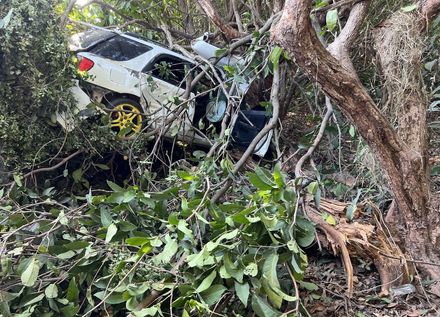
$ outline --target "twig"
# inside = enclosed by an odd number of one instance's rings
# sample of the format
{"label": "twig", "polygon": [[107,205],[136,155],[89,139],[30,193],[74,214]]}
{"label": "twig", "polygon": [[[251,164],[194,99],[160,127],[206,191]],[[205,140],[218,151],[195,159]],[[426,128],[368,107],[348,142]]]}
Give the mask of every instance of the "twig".
{"label": "twig", "polygon": [[[249,145],[239,161],[235,164],[231,174],[234,175],[240,170],[247,160],[252,154],[256,146],[264,136],[272,130],[276,125],[278,120],[279,114],[279,101],[278,97],[280,72],[278,67],[274,67],[272,88],[271,91],[271,101],[273,109],[273,113],[271,118],[267,125],[258,133]],[[211,203],[216,203],[221,196],[225,193],[232,183],[231,175],[226,182],[214,195],[211,199]]]}
{"label": "twig", "polygon": [[362,0],[342,0],[337,2],[312,10],[311,13],[315,13],[324,12],[334,9],[338,8],[345,5],[353,5],[359,2],[364,1]]}
{"label": "twig", "polygon": [[319,144],[322,139],[323,136],[329,119],[333,112],[333,108],[330,100],[327,96],[326,99],[326,104],[327,110],[323,119],[321,123],[321,125],[317,135],[313,143],[308,150],[299,160],[296,165],[295,170],[295,177],[300,177],[302,167],[305,161],[310,158],[316,148]]}
{"label": "twig", "polygon": [[77,151],[73,153],[67,157],[61,160],[60,162],[53,166],[49,167],[42,168],[34,170],[24,175],[23,178],[27,178],[32,176],[38,173],[52,171],[58,168],[73,158],[82,153],[83,153],[83,150],[77,150]]}
{"label": "twig", "polygon": [[[152,290],[150,294],[140,303],[136,306],[136,310],[140,310],[147,307],[153,303],[162,293],[162,292],[156,290]],[[172,270],[171,273],[173,274],[178,271],[180,267],[184,262],[185,261],[187,256],[185,252],[180,258],[175,266]],[[130,314],[126,317],[134,317],[134,315]]]}

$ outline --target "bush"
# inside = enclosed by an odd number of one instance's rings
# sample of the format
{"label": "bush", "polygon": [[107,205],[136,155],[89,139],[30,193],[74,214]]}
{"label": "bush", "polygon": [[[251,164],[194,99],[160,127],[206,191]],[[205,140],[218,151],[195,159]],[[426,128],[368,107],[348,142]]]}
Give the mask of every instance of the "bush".
{"label": "bush", "polygon": [[[5,165],[11,168],[27,166],[33,161],[39,161],[47,157],[49,153],[58,150],[63,140],[62,130],[55,124],[55,118],[56,111],[70,106],[73,102],[68,89],[72,84],[72,68],[69,62],[69,56],[65,34],[59,26],[51,1],[43,0],[8,0],[2,3],[2,17],[12,8],[11,20],[5,28],[0,30],[0,56],[2,61],[0,69],[0,137],[1,155]],[[37,151],[44,146],[43,150]]]}

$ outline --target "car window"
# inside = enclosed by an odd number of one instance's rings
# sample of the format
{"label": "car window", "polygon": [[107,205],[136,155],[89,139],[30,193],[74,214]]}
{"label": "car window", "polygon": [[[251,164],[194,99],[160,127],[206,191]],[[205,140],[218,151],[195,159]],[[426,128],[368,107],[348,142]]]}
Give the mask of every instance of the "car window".
{"label": "car window", "polygon": [[86,51],[92,48],[100,43],[104,42],[113,37],[117,36],[117,34],[113,32],[108,30],[93,29],[84,32],[72,35],[69,39],[69,46],[72,51]]}
{"label": "car window", "polygon": [[89,52],[105,58],[107,58],[116,61],[126,61],[134,58],[152,49],[149,46],[118,35],[104,42],[100,43],[91,49]]}
{"label": "car window", "polygon": [[186,86],[186,80],[187,70],[191,70],[192,66],[189,62],[170,55],[162,55],[157,57],[154,61],[150,63],[144,68],[143,72],[148,73],[152,76],[167,82],[173,85],[178,86],[184,89]]}

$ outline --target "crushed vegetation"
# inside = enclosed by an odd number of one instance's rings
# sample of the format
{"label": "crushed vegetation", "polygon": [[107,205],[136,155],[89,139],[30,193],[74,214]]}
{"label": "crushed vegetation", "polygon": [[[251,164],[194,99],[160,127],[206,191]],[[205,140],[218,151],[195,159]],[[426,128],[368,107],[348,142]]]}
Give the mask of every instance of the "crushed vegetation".
{"label": "crushed vegetation", "polygon": [[[390,191],[383,184],[383,173],[353,126],[336,110],[325,128],[323,139],[304,169],[304,175],[295,178],[295,167],[301,156],[314,142],[322,123],[325,96],[278,47],[268,50],[268,32],[259,33],[254,30],[262,18],[243,14],[239,24],[243,31],[254,31],[250,45],[238,48],[247,64],[244,68],[227,68],[229,85],[238,85],[247,76],[254,80],[248,99],[271,115],[279,102],[280,124],[276,129],[270,155],[262,158],[242,155],[246,149],[228,148],[230,126],[223,125],[211,149],[201,148],[175,139],[165,140],[159,135],[149,138],[142,134],[123,140],[111,132],[106,117],[93,112],[87,119],[76,122],[77,128],[69,134],[53,122],[56,110],[73,107],[74,103],[68,91],[76,74],[66,47],[65,37],[51,3],[43,0],[7,0],[4,5],[14,8],[16,17],[6,29],[0,29],[2,63],[0,70],[0,144],[1,148],[0,233],[0,317],[57,316],[228,316],[288,317],[311,316],[438,316],[440,300],[428,290],[432,282],[421,276],[400,249],[396,235],[384,220],[384,212],[390,205]],[[384,80],[383,95],[389,96],[383,103],[383,110],[396,127],[409,95],[422,92],[421,77],[430,82],[431,154],[438,157],[438,61],[421,71],[422,62],[419,57],[425,52],[426,63],[430,63],[439,43],[425,46],[421,38],[414,38],[414,25],[403,12],[392,15],[387,21],[399,36],[385,38],[379,31],[375,34],[388,60],[382,60],[380,74]],[[136,4],[114,6],[109,1],[108,7],[72,8],[71,17],[90,22],[101,21],[105,26],[126,23],[124,16],[131,16],[148,24],[163,15],[173,17],[155,30],[139,22],[124,26],[154,39],[172,39],[179,33],[176,26],[182,20],[184,8],[159,10],[159,4],[147,12],[136,10]],[[325,16],[320,25],[324,39],[331,40],[347,18],[344,7],[335,18]],[[185,32],[208,23],[187,8]],[[382,19],[390,9],[402,6],[402,1],[388,1],[383,8],[373,7]],[[278,72],[281,78],[280,99],[272,97]],[[440,175],[440,159],[432,162],[434,177]],[[220,33],[212,35],[214,41],[223,42]],[[316,1],[316,8],[326,5]],[[0,18],[7,13],[0,8]],[[76,28],[68,24],[69,33]]]}

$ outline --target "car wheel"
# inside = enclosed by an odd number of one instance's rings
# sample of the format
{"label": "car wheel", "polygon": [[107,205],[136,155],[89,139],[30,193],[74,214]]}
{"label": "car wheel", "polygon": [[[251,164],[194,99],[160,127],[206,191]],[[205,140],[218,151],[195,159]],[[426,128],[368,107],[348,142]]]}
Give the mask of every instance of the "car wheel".
{"label": "car wheel", "polygon": [[126,137],[128,137],[140,132],[142,129],[143,122],[143,118],[141,114],[142,109],[141,105],[137,102],[131,99],[127,98],[117,98],[109,102],[109,108],[112,109],[109,120],[111,129],[119,135]]}

